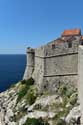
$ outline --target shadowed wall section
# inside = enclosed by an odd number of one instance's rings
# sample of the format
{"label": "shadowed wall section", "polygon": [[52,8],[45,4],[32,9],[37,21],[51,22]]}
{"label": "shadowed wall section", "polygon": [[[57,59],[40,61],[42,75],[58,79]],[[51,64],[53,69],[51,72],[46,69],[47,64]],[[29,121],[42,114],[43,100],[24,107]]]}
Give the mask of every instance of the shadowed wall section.
{"label": "shadowed wall section", "polygon": [[83,125],[83,46],[79,46],[78,60],[78,72],[79,76],[78,74],[79,77],[78,82],[79,82],[78,86],[79,94],[80,103],[81,109],[81,125]]}

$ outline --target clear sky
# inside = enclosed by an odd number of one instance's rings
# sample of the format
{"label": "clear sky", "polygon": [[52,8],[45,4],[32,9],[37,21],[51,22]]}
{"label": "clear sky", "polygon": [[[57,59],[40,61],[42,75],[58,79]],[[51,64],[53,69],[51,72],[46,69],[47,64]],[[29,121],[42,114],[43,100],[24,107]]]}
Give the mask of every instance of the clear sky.
{"label": "clear sky", "polygon": [[51,40],[55,39],[60,36],[64,29],[79,28],[81,28],[82,34],[83,32],[83,0],[0,0],[0,54],[20,54],[25,53],[26,49],[26,47],[30,46],[33,47],[37,47],[46,43],[50,41]]}

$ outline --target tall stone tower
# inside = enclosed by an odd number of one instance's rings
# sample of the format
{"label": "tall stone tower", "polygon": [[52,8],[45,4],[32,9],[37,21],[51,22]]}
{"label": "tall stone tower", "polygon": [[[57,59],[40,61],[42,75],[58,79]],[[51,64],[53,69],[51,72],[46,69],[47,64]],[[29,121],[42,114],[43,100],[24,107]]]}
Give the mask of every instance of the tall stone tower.
{"label": "tall stone tower", "polygon": [[35,61],[34,60],[34,56],[35,54],[34,49],[33,49],[29,47],[28,47],[26,52],[27,54],[26,53],[27,57],[27,60],[26,67],[23,79],[27,80],[27,79],[31,77],[34,69],[34,65]]}

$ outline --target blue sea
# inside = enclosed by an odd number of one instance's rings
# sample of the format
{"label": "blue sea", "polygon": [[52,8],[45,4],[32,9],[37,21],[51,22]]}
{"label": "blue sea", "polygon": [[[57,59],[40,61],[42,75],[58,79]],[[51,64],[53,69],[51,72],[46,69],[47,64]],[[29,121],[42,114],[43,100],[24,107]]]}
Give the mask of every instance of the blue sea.
{"label": "blue sea", "polygon": [[25,69],[26,63],[26,55],[0,55],[0,92],[4,91],[5,90],[11,86],[11,85],[16,83],[21,80],[22,80]]}

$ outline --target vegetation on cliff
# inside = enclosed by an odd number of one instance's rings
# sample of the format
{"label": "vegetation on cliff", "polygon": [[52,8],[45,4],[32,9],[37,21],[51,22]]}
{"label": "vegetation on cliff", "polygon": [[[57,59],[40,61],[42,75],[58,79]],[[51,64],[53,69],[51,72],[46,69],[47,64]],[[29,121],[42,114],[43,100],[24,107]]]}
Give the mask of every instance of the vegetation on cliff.
{"label": "vegetation on cliff", "polygon": [[[56,125],[64,125],[62,124],[67,125],[66,121],[65,120],[67,116],[69,113],[73,108],[74,107],[80,104],[77,103],[78,98],[78,94],[77,90],[74,86],[70,84],[70,85],[65,84],[61,84],[58,89],[57,94],[62,98],[62,102],[58,104],[57,103],[52,107],[55,107],[57,109],[58,107],[58,110],[54,118],[53,119],[53,123]],[[72,123],[68,124],[68,125],[72,125],[70,124]]]}
{"label": "vegetation on cliff", "polygon": [[31,78],[27,80],[23,80],[6,91],[0,94],[0,98],[1,108],[2,112],[5,114],[5,118],[3,114],[2,116],[5,124],[16,125],[78,125],[78,122],[80,124],[80,112],[78,98],[78,94],[77,90],[74,85],[63,83],[58,84],[56,88],[57,91],[53,93],[48,92],[48,90],[45,91],[40,94],[37,87],[38,87],[37,84],[34,84],[34,80]]}
{"label": "vegetation on cliff", "polygon": [[36,91],[33,91],[36,89],[33,89],[34,82],[33,78],[31,78],[27,80],[22,80],[20,85],[18,94],[17,103],[23,99],[24,98],[26,98],[26,100],[30,105],[34,103],[36,99],[37,95]]}
{"label": "vegetation on cliff", "polygon": [[49,125],[49,123],[45,121],[40,118],[40,119],[31,118],[27,118],[26,122],[22,125]]}

